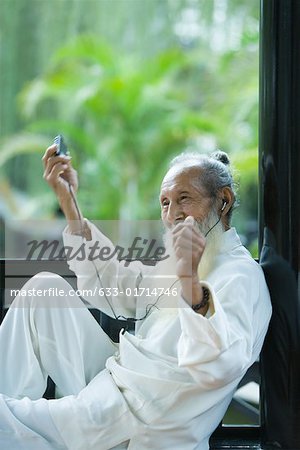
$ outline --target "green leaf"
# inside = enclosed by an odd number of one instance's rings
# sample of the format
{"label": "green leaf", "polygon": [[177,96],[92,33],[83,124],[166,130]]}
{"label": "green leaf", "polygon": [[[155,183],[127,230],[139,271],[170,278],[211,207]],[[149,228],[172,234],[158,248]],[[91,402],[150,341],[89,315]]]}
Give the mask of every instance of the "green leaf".
{"label": "green leaf", "polygon": [[49,145],[49,139],[44,136],[26,133],[21,133],[7,138],[1,142],[0,159],[0,167],[4,165],[9,159],[13,157],[21,154],[40,153],[42,157],[44,151]]}

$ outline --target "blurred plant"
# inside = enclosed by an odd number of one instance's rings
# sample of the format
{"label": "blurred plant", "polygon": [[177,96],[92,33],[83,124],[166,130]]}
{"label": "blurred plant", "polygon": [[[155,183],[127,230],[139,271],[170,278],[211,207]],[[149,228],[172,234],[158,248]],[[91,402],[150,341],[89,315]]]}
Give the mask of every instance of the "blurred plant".
{"label": "blurred plant", "polygon": [[[81,181],[80,199],[85,213],[97,217],[132,219],[138,217],[151,218],[155,208],[151,200],[153,196],[153,183],[158,182],[163,172],[163,166],[168,157],[184,145],[188,133],[200,119],[199,115],[195,116],[190,112],[184,98],[180,98],[175,83],[175,76],[184,63],[185,55],[181,50],[168,50],[149,61],[119,54],[93,36],[81,36],[75,41],[59,50],[56,54],[47,73],[27,85],[20,95],[21,111],[30,123],[27,129],[30,133],[15,136],[3,143],[0,158],[0,163],[4,161],[11,155],[21,152],[35,151],[38,147],[32,143],[45,141],[45,137],[62,131],[71,145],[74,162],[78,169]],[[40,118],[54,117],[50,120]]]}
{"label": "blurred plant", "polygon": [[[25,132],[10,138],[1,144],[0,164],[5,162],[10,156],[24,152],[39,152],[48,145],[57,133],[64,134],[70,146],[75,167],[79,170],[80,186],[79,199],[85,215],[91,218],[149,219],[158,217],[159,210],[156,193],[170,157],[186,147],[200,148],[203,152],[213,150],[217,144],[234,155],[243,157],[245,151],[257,145],[257,77],[254,63],[249,73],[249,60],[255,62],[255,52],[248,48],[249,42],[245,39],[241,44],[245,48],[214,55],[209,48],[200,47],[186,51],[179,48],[163,51],[149,59],[119,52],[92,35],[82,35],[56,52],[46,72],[25,86],[19,97],[19,104],[23,117],[29,122]],[[46,191],[40,170],[40,184],[35,180],[33,189],[28,193],[44,198]],[[40,167],[40,158],[36,158],[35,167]],[[51,200],[50,206],[53,211],[54,204]]]}

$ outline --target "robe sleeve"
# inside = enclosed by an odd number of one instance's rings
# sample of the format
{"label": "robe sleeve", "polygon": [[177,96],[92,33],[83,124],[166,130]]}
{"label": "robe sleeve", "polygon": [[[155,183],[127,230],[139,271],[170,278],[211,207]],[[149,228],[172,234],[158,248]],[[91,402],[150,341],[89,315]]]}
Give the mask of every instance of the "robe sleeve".
{"label": "robe sleeve", "polygon": [[[143,265],[140,261],[135,261],[125,264],[125,261],[119,261],[113,244],[97,227],[90,222],[86,221],[91,231],[92,239],[89,241],[82,237],[69,233],[68,226],[63,233],[64,249],[70,251],[70,257],[67,258],[68,265],[71,271],[75,272],[77,279],[77,286],[82,298],[92,306],[102,311],[106,314],[114,318],[120,315],[126,317],[135,317],[136,313],[136,299],[134,295],[134,289],[138,287],[142,279]],[[91,259],[91,249],[96,245],[98,250],[94,252],[93,261]],[[100,249],[107,248],[103,257],[100,257]]]}
{"label": "robe sleeve", "polygon": [[[250,267],[240,268],[239,273],[228,275],[220,282],[221,287],[216,290],[208,283],[203,282],[202,285],[208,288],[210,292],[211,304],[209,313],[207,317],[194,312],[181,297],[179,301],[179,314],[182,332],[178,344],[178,356],[179,366],[187,368],[194,380],[205,389],[214,389],[224,386],[236,379],[241,378],[247,369],[258,358],[271,314],[269,303],[265,301],[266,307],[260,307],[260,311],[265,315],[265,326],[259,326],[260,332],[258,336],[256,321],[255,310],[259,297],[260,287],[264,280],[259,266],[250,265]],[[268,292],[266,291],[264,300],[268,300]]]}

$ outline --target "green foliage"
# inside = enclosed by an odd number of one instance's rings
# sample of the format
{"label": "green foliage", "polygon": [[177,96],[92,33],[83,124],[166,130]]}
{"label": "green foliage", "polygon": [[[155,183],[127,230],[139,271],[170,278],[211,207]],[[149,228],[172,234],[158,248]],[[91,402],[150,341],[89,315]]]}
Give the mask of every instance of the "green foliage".
{"label": "green foliage", "polygon": [[[241,207],[237,210],[236,221],[238,227],[247,234],[247,222],[256,219],[257,203],[257,171],[258,61],[258,3],[232,0],[226,1],[226,19],[221,27],[217,21],[218,2],[196,1],[201,13],[197,16],[200,36],[194,43],[181,45],[180,40],[175,39],[174,30],[190,6],[185,0],[172,1],[163,3],[157,1],[145,2],[141,11],[141,2],[114,2],[117,6],[120,19],[114,43],[109,45],[100,32],[71,34],[72,22],[68,16],[69,9],[76,18],[79,31],[90,28],[97,14],[101,19],[103,35],[108,18],[116,7],[110,2],[97,3],[97,8],[90,9],[88,3],[68,1],[62,2],[55,0],[68,29],[69,42],[61,46],[56,33],[53,48],[58,48],[34,76],[29,76],[18,97],[19,120],[24,124],[22,132],[5,138],[1,143],[0,158],[0,173],[5,168],[12,183],[37,199],[36,215],[41,214],[40,199],[48,191],[42,179],[41,158],[43,150],[59,132],[66,136],[80,179],[79,201],[85,215],[91,218],[139,218],[146,219],[157,218],[159,213],[157,198],[160,183],[170,158],[186,147],[193,147],[205,152],[221,147],[231,155],[240,175],[240,187]],[[15,161],[25,161],[24,177],[15,177]],[[40,14],[44,7],[50,18],[50,8],[46,1],[43,7],[39,2],[34,14]],[[51,47],[49,38],[40,49],[40,56]],[[131,24],[126,23],[129,3],[133,17]],[[142,39],[146,29],[152,40],[148,42]],[[49,214],[55,209],[53,201],[49,201]],[[127,36],[137,36],[134,44]],[[110,26],[107,25],[106,36],[110,36]],[[155,22],[160,32],[151,28]],[[247,198],[247,208],[244,207],[243,198]]]}
{"label": "green foliage", "polygon": [[32,134],[24,132],[10,137],[3,140],[1,147],[0,158],[0,166],[6,163],[9,159],[21,154],[29,154],[39,152],[41,148],[45,146],[47,143],[45,136],[40,136],[36,134]]}
{"label": "green foliage", "polygon": [[[177,82],[189,61],[184,52],[177,49],[165,51],[148,61],[119,54],[93,36],[85,34],[57,52],[49,69],[44,75],[26,86],[19,97],[22,114],[30,121],[29,131],[56,134],[56,130],[63,130],[72,148],[72,153],[83,183],[82,196],[85,213],[94,217],[150,218],[157,216],[157,207],[152,207],[153,183],[159,184],[169,157],[184,146],[188,138],[198,134],[201,127],[206,131],[213,129],[206,118],[188,108],[186,94]],[[40,118],[49,113],[50,108],[57,119],[50,122]],[[14,137],[10,142],[10,147],[17,143]],[[93,198],[93,204],[86,201]]]}
{"label": "green foliage", "polygon": [[255,220],[256,219],[258,204],[258,153],[256,148],[248,150],[245,152],[239,152],[235,154],[232,159],[232,162],[235,169],[234,176],[237,185],[238,199],[239,203],[241,199],[245,199],[238,208],[238,212],[236,220],[237,227],[246,234],[248,233],[247,226],[251,220]]}

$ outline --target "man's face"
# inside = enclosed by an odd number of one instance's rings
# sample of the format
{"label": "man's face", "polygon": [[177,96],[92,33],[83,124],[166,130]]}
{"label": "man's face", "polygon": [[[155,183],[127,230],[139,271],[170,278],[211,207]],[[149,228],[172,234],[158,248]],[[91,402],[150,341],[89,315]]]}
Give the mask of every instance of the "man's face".
{"label": "man's face", "polygon": [[160,194],[161,216],[164,224],[167,228],[171,228],[179,222],[184,220],[188,216],[193,216],[200,225],[207,216],[208,216],[212,206],[212,200],[202,186],[200,181],[201,177],[201,170],[197,167],[190,167],[183,170],[181,167],[175,166],[169,170],[163,180]]}

